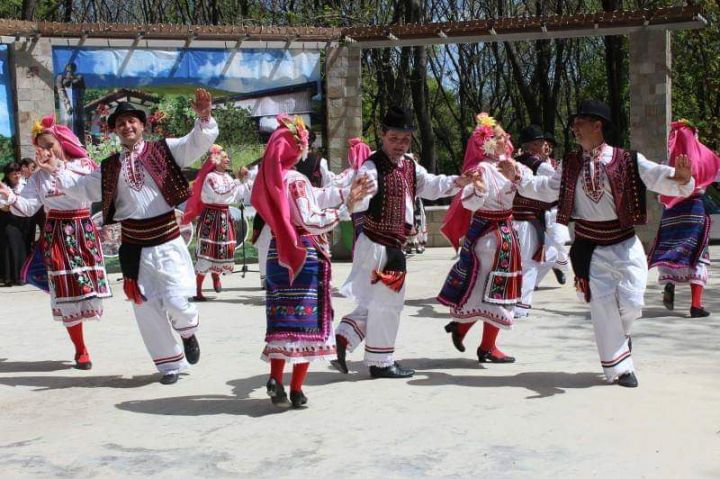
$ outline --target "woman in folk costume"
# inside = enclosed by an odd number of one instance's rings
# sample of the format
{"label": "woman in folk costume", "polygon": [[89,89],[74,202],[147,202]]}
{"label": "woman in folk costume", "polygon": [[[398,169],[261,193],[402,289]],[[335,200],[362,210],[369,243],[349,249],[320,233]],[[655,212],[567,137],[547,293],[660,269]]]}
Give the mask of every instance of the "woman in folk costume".
{"label": "woman in folk costume", "polygon": [[[277,407],[300,407],[307,403],[302,387],[310,362],[336,356],[336,349],[332,323],[333,315],[330,284],[331,268],[326,244],[321,242],[320,235],[334,228],[339,223],[339,207],[347,199],[353,202],[367,192],[363,180],[357,180],[360,187],[351,197],[349,186],[343,190],[332,187],[321,189],[312,187],[308,178],[292,168],[307,151],[308,133],[299,117],[293,121],[286,116],[278,116],[279,127],[270,138],[251,194],[251,203],[266,222],[272,233],[267,259],[266,296],[267,330],[262,358],[270,362],[271,372],[266,391]],[[293,364],[289,401],[283,385],[283,372],[287,360]]]}
{"label": "woman in folk costume", "polygon": [[231,274],[234,269],[234,256],[236,241],[232,218],[229,212],[229,205],[245,200],[248,202],[253,182],[232,178],[228,173],[231,163],[229,156],[220,145],[212,145],[207,158],[194,182],[192,196],[187,205],[182,220],[183,224],[189,223],[199,214],[196,230],[197,245],[196,250],[196,301],[206,301],[207,299],[202,293],[202,284],[208,272],[212,275],[214,291],[221,293],[220,274]]}
{"label": "woman in folk costume", "polygon": [[[83,337],[83,320],[100,319],[103,313],[102,298],[111,296],[97,230],[90,218],[91,201],[80,201],[67,196],[54,175],[44,170],[39,170],[33,174],[20,195],[16,195],[5,188],[0,187],[0,197],[5,196],[13,214],[30,218],[43,206],[47,215],[40,239],[42,258],[47,269],[53,319],[63,322],[75,347],[76,368],[89,370],[92,365]],[[66,170],[67,174],[79,177],[88,175],[99,167],[92,161],[76,136],[67,126],[55,124],[53,116],[47,116],[33,128],[33,141],[39,158],[60,160],[60,169]]]}
{"label": "woman in folk costume", "polygon": [[460,250],[458,260],[451,270],[438,297],[439,302],[450,307],[453,321],[444,327],[452,336],[453,345],[461,352],[465,350],[463,339],[476,320],[484,321],[483,337],[477,352],[479,362],[507,363],[514,362],[514,358],[506,355],[497,348],[496,339],[500,328],[507,329],[512,327],[514,319],[514,306],[520,298],[522,281],[521,255],[512,221],[512,209],[517,183],[520,179],[514,168],[507,168],[508,162],[499,163],[510,156],[512,149],[509,137],[496,121],[484,112],[477,116],[478,124],[467,145],[463,167],[464,174],[477,172],[483,181],[468,185],[454,198],[441,230],[455,248]]}
{"label": "woman in folk costume", "polygon": [[661,195],[660,200],[665,206],[655,242],[649,254],[649,268],[658,267],[659,283],[664,284],[663,303],[670,310],[674,309],[675,284],[690,283],[691,295],[690,317],[707,317],[710,313],[703,308],[702,301],[703,290],[707,284],[709,258],[708,243],[711,220],[704,207],[703,196],[706,187],[720,178],[720,157],[700,142],[697,135],[697,130],[685,120],[672,122],[668,146],[670,154],[670,166],[674,165],[676,158],[680,155],[687,155],[692,164],[692,173],[695,180],[695,189],[692,195],[687,198]]}

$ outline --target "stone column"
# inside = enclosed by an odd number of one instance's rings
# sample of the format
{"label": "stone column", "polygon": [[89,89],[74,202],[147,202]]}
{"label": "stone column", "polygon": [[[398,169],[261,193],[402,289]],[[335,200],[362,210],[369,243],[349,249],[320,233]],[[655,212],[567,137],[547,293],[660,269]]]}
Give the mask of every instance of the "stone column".
{"label": "stone column", "polygon": [[[671,104],[671,44],[669,31],[647,31],[629,35],[630,54],[629,63],[630,81],[629,85],[630,99],[630,140],[632,148],[642,153],[650,160],[657,162],[664,162],[668,159],[667,142],[672,113]],[[648,192],[648,225],[637,228],[637,232],[647,249],[655,237],[662,213],[662,209],[654,193]]]}
{"label": "stone column", "polygon": [[50,39],[40,38],[36,40],[17,41],[13,45],[13,53],[16,91],[15,93],[18,143],[21,157],[34,157],[34,148],[31,141],[31,132],[34,121],[46,115],[55,113],[54,80],[52,61],[52,49]]}
{"label": "stone column", "polygon": [[[361,52],[359,48],[333,47],[326,50],[325,70],[326,76],[326,107],[327,116],[326,121],[328,160],[330,169],[336,172],[342,171],[347,165],[347,140],[352,137],[362,135],[362,101],[361,78]],[[341,227],[335,230],[332,236],[332,252],[335,259],[346,259],[350,257],[350,250],[342,239]]]}
{"label": "stone column", "polygon": [[361,78],[361,52],[359,48],[335,47],[327,49],[325,68],[326,77],[327,135],[328,159],[330,168],[334,171],[340,171],[346,166],[347,152],[347,138],[362,135],[362,101]]}

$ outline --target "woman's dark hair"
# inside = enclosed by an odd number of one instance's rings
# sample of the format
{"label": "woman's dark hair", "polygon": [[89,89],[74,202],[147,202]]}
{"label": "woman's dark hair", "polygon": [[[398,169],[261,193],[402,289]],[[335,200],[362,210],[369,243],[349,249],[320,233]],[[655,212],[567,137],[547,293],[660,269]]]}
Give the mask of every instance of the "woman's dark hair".
{"label": "woman's dark hair", "polygon": [[9,163],[3,168],[3,172],[4,176],[2,181],[9,186],[14,186],[9,183],[9,175],[12,173],[21,171],[21,168],[18,162],[13,161]]}
{"label": "woman's dark hair", "polygon": [[20,160],[19,164],[21,167],[30,166],[34,163],[34,160],[30,158],[26,157],[25,157]]}

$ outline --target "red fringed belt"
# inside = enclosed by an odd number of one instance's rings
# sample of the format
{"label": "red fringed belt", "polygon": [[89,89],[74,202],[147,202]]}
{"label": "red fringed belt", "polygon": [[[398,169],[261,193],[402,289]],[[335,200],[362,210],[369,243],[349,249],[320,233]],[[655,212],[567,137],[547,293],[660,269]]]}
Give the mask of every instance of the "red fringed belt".
{"label": "red fringed belt", "polygon": [[78,209],[76,210],[49,210],[47,213],[47,219],[54,219],[65,220],[74,219],[85,218],[90,216],[90,209]]}

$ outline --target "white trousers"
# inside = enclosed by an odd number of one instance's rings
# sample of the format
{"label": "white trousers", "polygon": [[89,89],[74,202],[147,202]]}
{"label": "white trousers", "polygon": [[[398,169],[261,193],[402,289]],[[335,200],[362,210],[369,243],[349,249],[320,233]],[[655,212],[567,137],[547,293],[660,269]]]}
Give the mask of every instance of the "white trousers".
{"label": "white trousers", "polygon": [[335,332],[348,341],[348,350],[353,351],[364,339],[365,343],[365,363],[369,366],[387,367],[393,364],[395,344],[405,297],[405,284],[399,292],[393,291],[381,282],[372,283],[372,272],[385,266],[387,260],[385,247],[372,241],[361,233],[355,245],[352,268],[349,276],[340,291],[343,295],[356,301],[357,305],[356,309],[344,317]]}
{"label": "white trousers", "polygon": [[258,252],[258,263],[261,281],[262,282],[266,276],[267,268],[267,257],[272,237],[271,231],[268,225],[265,224],[255,244],[255,246]]}
{"label": "white trousers", "polygon": [[358,304],[355,310],[343,317],[336,332],[348,341],[348,350],[353,351],[364,339],[365,343],[365,352],[364,361],[369,366],[385,367],[394,364],[394,349],[400,321],[400,313],[392,310],[380,307],[373,307],[367,308]]}
{"label": "white trousers", "polygon": [[589,282],[591,293],[590,309],[600,361],[607,380],[612,381],[624,373],[634,371],[634,368],[628,344],[634,320],[641,317],[648,272],[645,253],[641,243],[637,236],[615,245],[609,246],[598,246],[595,250],[591,261]]}
{"label": "white trousers", "polygon": [[198,313],[194,305],[188,302],[188,297],[193,295],[195,290],[193,264],[186,246],[181,237],[159,246],[143,248],[141,258],[138,282],[141,290],[148,299],[140,305],[134,305],[135,316],[144,343],[158,370],[162,373],[178,372],[189,367],[184,355],[184,349],[174,334],[173,329],[182,337],[186,338],[195,334],[198,326]]}
{"label": "white trousers", "polygon": [[539,245],[536,230],[530,221],[513,221],[517,235],[521,252],[522,272],[523,275],[520,302],[515,305],[515,318],[527,317],[532,306],[532,299],[535,287],[538,282],[538,278],[544,276],[551,269],[552,264],[545,262],[537,262],[532,258]]}

